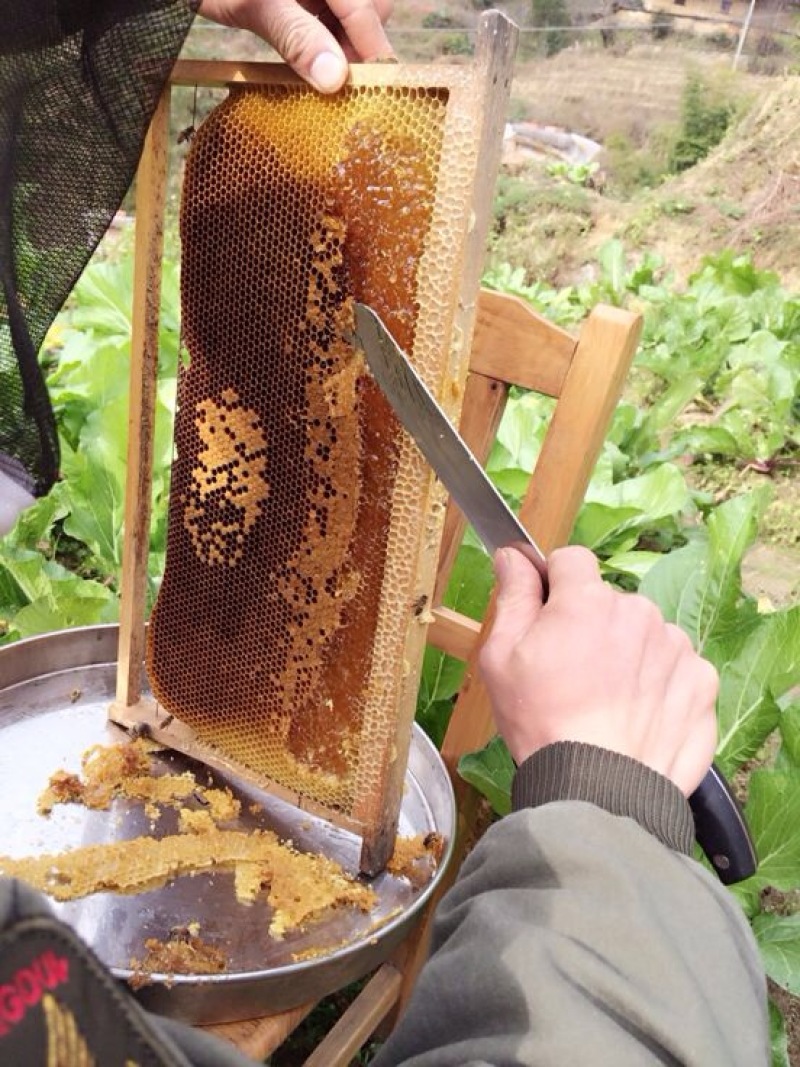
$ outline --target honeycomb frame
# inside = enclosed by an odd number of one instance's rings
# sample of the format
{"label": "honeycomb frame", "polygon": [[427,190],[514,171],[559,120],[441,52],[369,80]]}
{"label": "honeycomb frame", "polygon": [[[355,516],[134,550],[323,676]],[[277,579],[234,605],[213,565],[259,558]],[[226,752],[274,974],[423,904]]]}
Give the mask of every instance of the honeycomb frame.
{"label": "honeycomb frame", "polygon": [[[403,435],[399,442],[399,464],[407,483],[404,492],[414,500],[411,518],[405,516],[403,535],[390,524],[387,554],[392,570],[392,594],[382,597],[376,634],[377,660],[384,668],[373,681],[375,699],[391,709],[378,736],[359,751],[357,779],[349,809],[327,804],[230,758],[228,747],[202,736],[183,720],[137,694],[137,638],[142,624],[136,605],[123,612],[118,697],[110,712],[114,721],[148,727],[155,737],[212,765],[227,768],[363,836],[361,869],[370,875],[382,869],[393,845],[425,637],[426,613],[418,607],[432,593],[443,514],[443,494],[410,439]],[[418,273],[435,272],[439,289],[432,300],[420,294],[415,335],[410,354],[449,414],[456,419],[468,364],[469,344],[480,273],[480,262],[497,164],[514,47],[496,46],[498,19],[486,18],[475,62],[465,66],[366,65],[354,68],[350,88],[380,86],[395,91],[437,93],[446,98],[436,196],[429,238]],[[221,71],[227,84],[282,86],[295,93],[310,92],[282,65],[243,65],[232,69],[230,63],[205,76],[204,84],[212,84]],[[414,544],[407,541],[409,525],[417,531]],[[418,358],[425,347],[438,358]],[[133,495],[141,512],[142,492]],[[232,408],[238,407],[232,395],[227,396]],[[196,71],[185,75],[198,81]]]}

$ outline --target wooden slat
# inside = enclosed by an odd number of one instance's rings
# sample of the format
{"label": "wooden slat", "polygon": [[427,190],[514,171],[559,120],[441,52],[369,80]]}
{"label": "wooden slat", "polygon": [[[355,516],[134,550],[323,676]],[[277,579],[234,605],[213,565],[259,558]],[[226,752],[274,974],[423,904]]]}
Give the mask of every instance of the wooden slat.
{"label": "wooden slat", "polygon": [[480,292],[470,365],[471,370],[510,384],[515,384],[554,397],[560,394],[577,342],[574,336],[549,322],[518,297],[484,289]]}
{"label": "wooden slat", "polygon": [[391,964],[384,964],[377,972],[329,1033],[305,1062],[304,1067],[346,1067],[357,1052],[396,1003],[402,983],[402,976],[399,970]]}
{"label": "wooden slat", "polygon": [[433,619],[427,631],[428,644],[459,659],[466,660],[474,649],[480,633],[480,623],[445,606],[438,606],[432,610]]}
{"label": "wooden slat", "polygon": [[[462,259],[454,321],[455,335],[459,340],[460,372],[458,380],[463,384],[471,364],[478,305],[487,238],[490,230],[496,184],[501,162],[504,133],[519,34],[517,26],[499,11],[487,11],[480,17],[473,65],[475,73],[472,88],[479,106],[478,172],[471,196],[471,208]],[[460,404],[452,407],[453,415],[459,414]]]}
{"label": "wooden slat", "polygon": [[238,84],[242,85],[303,84],[302,79],[292,71],[279,62],[254,62],[219,60],[180,59],[175,63],[170,76],[171,84],[177,86],[198,86],[220,88]]}
{"label": "wooden slat", "polygon": [[[109,717],[113,722],[129,731],[143,730],[149,738],[168,748],[185,753],[190,759],[220,772],[223,776],[249,782],[257,788],[281,799],[299,809],[332,822],[329,808],[227,756],[217,747],[206,742],[189,726],[171,714],[152,697],[142,697],[136,703],[127,705],[115,699],[109,707]],[[361,834],[364,828],[356,819],[341,812],[335,812],[335,825],[354,834]]]}
{"label": "wooden slat", "polygon": [[[462,68],[457,86],[450,91],[440,159],[437,193],[463,196],[466,209],[461,215],[460,233],[454,234],[452,276],[448,284],[452,295],[452,320],[442,335],[450,339],[447,363],[442,369],[451,385],[448,401],[458,402],[466,381],[477,298],[480,286],[481,257],[489,229],[494,186],[501,155],[503,130],[510,91],[518,32],[513,23],[499,12],[489,12],[481,17],[474,62]],[[389,744],[377,743],[371,749],[363,744],[352,815],[364,824],[360,865],[362,872],[372,875],[383,869],[393,850],[403,789],[411,727],[416,708],[418,681],[426,637],[425,629],[413,623],[407,628],[398,664],[413,664],[414,670],[404,671],[397,693],[393,734]],[[415,550],[414,579],[416,590],[432,594],[438,560],[437,539],[420,526]],[[469,171],[465,170],[458,189],[450,184],[456,172],[448,170],[451,148],[470,130]],[[420,309],[417,329],[422,331],[424,309]],[[436,84],[428,67],[427,84]],[[428,493],[439,496],[429,481]],[[452,403],[454,415],[461,403]],[[390,544],[395,527],[389,529]],[[373,71],[392,66],[378,65]],[[433,500],[429,497],[431,518]]]}
{"label": "wooden slat", "polygon": [[263,1060],[282,1044],[316,1005],[310,1003],[277,1015],[239,1022],[220,1024],[200,1028],[228,1041],[245,1055],[257,1060]]}
{"label": "wooden slat", "polygon": [[127,463],[116,701],[125,707],[137,703],[141,694],[145,639],[145,611],[150,518],[161,283],[164,213],[167,183],[169,124],[169,90],[167,86],[160,99],[147,134],[136,182],[136,219],[132,322]]}
{"label": "wooden slat", "polygon": [[[170,76],[171,85],[179,86],[221,88],[241,85],[262,86],[290,84],[304,86],[306,82],[282,62],[183,59],[176,62]],[[463,85],[471,76],[469,65],[435,64],[351,63],[346,84],[353,86],[411,86],[447,88],[454,85]]]}
{"label": "wooden slat", "polygon": [[[470,373],[465,386],[460,423],[460,433],[475,457],[484,466],[489,456],[506,403],[508,390],[505,384],[475,373]],[[448,503],[441,543],[436,582],[433,595],[433,604],[438,606],[442,603],[449,579],[463,536],[466,524],[464,516],[452,501]]]}
{"label": "wooden slat", "polygon": [[543,443],[536,470],[520,512],[520,518],[546,552],[568,541],[637,347],[641,329],[641,317],[618,308],[598,306],[590,314],[583,326],[571,365]]}

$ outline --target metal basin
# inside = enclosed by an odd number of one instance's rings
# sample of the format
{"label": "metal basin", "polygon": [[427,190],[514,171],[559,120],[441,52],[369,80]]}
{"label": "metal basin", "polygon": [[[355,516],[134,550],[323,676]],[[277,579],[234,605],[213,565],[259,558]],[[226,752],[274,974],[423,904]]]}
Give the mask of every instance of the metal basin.
{"label": "metal basin", "polygon": [[[130,959],[143,957],[146,938],[165,939],[173,928],[197,921],[202,939],[223,949],[229,962],[225,973],[212,975],[155,975],[136,995],[150,1009],[193,1023],[215,1023],[274,1013],[320,998],[371,971],[386,959],[401,940],[428,899],[449,858],[455,823],[455,805],[450,780],[437,751],[418,727],[414,728],[398,833],[404,837],[436,831],[447,841],[443,861],[432,880],[417,889],[406,879],[384,873],[371,881],[379,902],[368,916],[343,908],[278,941],[267,934],[272,911],[262,899],[249,906],[236,902],[231,872],[221,870],[181,877],[164,887],[136,895],[101,893],[52,908],[72,926],[121,980],[131,977]],[[160,836],[177,831],[177,814],[167,808],[154,825],[139,802],[117,800],[110,811],[91,811],[79,805],[59,805],[47,819],[36,812],[37,800],[55,769],[79,770],[82,753],[92,745],[118,742],[125,734],[106,720],[106,709],[114,694],[117,650],[117,626],[99,626],[68,630],[33,638],[0,649],[0,813],[5,830],[2,853],[12,856],[34,855],[149,834]],[[297,848],[322,853],[354,873],[358,871],[360,839],[235,778],[203,768],[202,774],[242,799],[241,829],[267,828],[292,841]],[[173,773],[199,767],[178,753],[158,756]]]}

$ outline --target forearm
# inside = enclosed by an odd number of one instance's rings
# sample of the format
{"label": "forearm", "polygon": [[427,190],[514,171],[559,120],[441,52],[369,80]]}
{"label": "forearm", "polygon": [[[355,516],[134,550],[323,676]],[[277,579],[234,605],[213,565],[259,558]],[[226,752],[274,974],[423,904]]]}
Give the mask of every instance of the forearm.
{"label": "forearm", "polygon": [[768,1063],[764,979],[750,931],[734,900],[697,862],[666,847],[634,821],[581,801],[559,801],[513,814],[492,827],[464,865],[458,881],[438,909],[432,953],[406,1015],[377,1064],[413,1067],[502,1063],[554,1067],[575,1061],[619,1067],[650,1062],[753,1067]]}

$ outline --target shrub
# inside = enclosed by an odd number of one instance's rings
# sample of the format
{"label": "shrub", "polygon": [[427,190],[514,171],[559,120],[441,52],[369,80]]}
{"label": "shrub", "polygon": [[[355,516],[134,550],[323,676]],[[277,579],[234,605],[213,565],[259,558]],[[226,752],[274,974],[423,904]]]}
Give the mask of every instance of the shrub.
{"label": "shrub", "polygon": [[657,11],[652,14],[650,32],[654,40],[663,40],[669,37],[674,31],[674,18],[669,12]]}
{"label": "shrub", "polygon": [[443,55],[460,56],[470,56],[473,52],[473,46],[466,32],[448,34],[441,43],[441,51]]}
{"label": "shrub", "polygon": [[626,196],[631,194],[640,188],[651,188],[659,184],[669,170],[669,154],[671,147],[672,131],[666,127],[661,127],[652,131],[643,145],[637,146],[625,132],[612,133],[606,140],[605,146],[607,155],[610,183],[615,190]]}
{"label": "shrub", "polygon": [[463,25],[459,19],[443,11],[436,11],[426,14],[422,20],[422,27],[425,29],[460,29]]}
{"label": "shrub", "polygon": [[711,149],[721,142],[735,113],[735,108],[722,89],[713,87],[697,71],[689,74],[684,90],[680,131],[670,154],[669,169],[674,172],[681,172],[693,166],[707,155]]}
{"label": "shrub", "polygon": [[543,36],[544,51],[547,56],[554,55],[569,46],[571,42],[571,37],[567,28],[572,24],[565,0],[532,0],[531,22],[534,27],[547,28]]}
{"label": "shrub", "polygon": [[737,37],[721,30],[708,35],[705,39],[707,44],[722,52],[731,52],[735,50],[737,42]]}
{"label": "shrub", "polygon": [[757,39],[755,50],[756,56],[781,56],[785,54],[787,50],[781,40],[772,34],[764,33]]}

